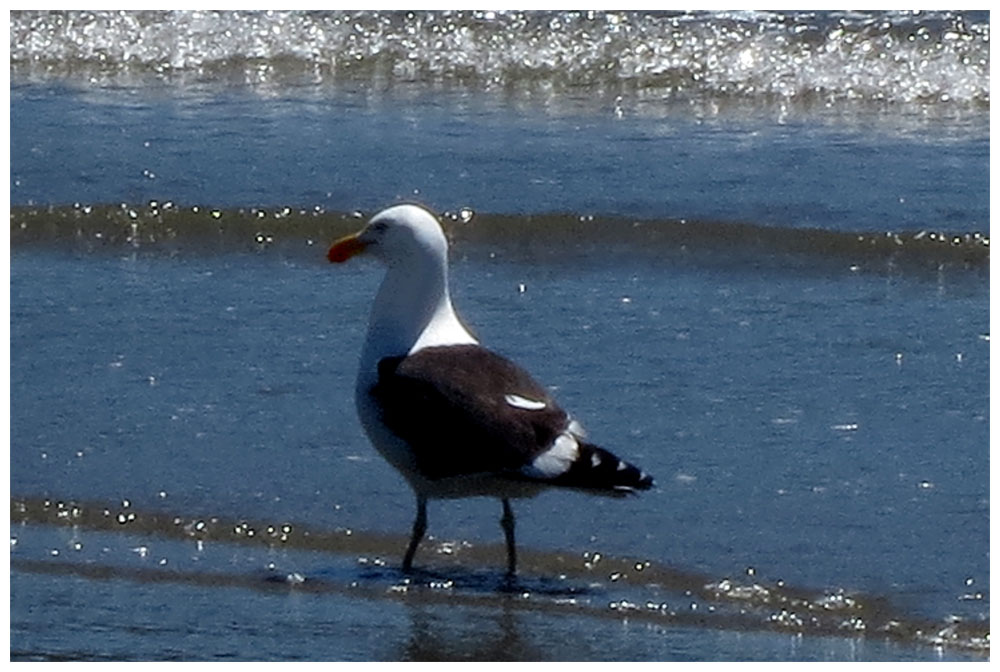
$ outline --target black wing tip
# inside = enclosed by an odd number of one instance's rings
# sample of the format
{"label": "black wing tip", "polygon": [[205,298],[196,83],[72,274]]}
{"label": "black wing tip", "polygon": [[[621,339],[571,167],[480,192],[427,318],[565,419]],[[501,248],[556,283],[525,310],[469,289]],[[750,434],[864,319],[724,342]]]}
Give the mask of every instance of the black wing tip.
{"label": "black wing tip", "polygon": [[521,472],[517,472],[506,475],[511,479],[539,483],[579,491],[591,495],[623,498],[638,496],[641,492],[649,490],[656,486],[652,477],[642,472],[639,480],[626,483],[618,483],[596,482],[592,479],[564,476],[554,479],[531,477],[526,476]]}
{"label": "black wing tip", "polygon": [[581,443],[579,456],[567,472],[549,482],[555,485],[579,489],[593,493],[621,497],[637,494],[641,491],[650,490],[654,485],[653,477],[631,464],[619,458],[612,453],[593,444]]}
{"label": "black wing tip", "polygon": [[620,492],[624,495],[635,495],[642,491],[646,491],[651,489],[656,485],[653,477],[641,471],[639,480],[629,484],[617,484],[611,487],[617,492]]}
{"label": "black wing tip", "polygon": [[655,487],[655,481],[653,477],[644,472],[640,472],[639,481],[632,486],[633,489],[645,491]]}

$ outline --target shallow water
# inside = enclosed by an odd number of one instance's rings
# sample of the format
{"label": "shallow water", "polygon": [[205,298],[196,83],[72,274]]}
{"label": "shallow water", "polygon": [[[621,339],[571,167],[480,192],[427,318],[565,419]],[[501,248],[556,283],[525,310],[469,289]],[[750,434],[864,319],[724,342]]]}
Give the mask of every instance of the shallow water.
{"label": "shallow water", "polygon": [[[985,554],[988,478],[976,465],[986,444],[987,314],[972,279],[942,286],[852,273],[804,278],[630,265],[623,259],[582,269],[572,263],[541,268],[485,256],[455,265],[456,296],[484,338],[525,364],[583,419],[597,442],[613,447],[658,477],[658,490],[626,502],[593,500],[574,494],[546,494],[517,506],[522,547],[630,557],[703,573],[708,582],[752,574],[754,583],[885,595],[910,618],[985,617],[981,590],[989,581]],[[366,551],[394,564],[412,515],[412,499],[402,482],[367,446],[354,420],[350,399],[364,313],[376,276],[372,267],[342,274],[312,260],[259,255],[215,255],[205,258],[29,252],[12,258],[12,389],[28,391],[12,410],[14,493],[43,493],[66,502],[131,500],[132,506],[234,518],[250,516],[301,525],[397,533],[397,542]],[[496,503],[474,501],[432,505],[432,530],[438,538],[498,543]],[[292,565],[307,577],[329,565],[328,559]],[[941,319],[920,324],[914,312],[937,312]],[[176,563],[154,538],[142,544]],[[484,563],[499,573],[499,554]],[[639,592],[643,603],[660,596]]]}
{"label": "shallow water", "polygon": [[[858,100],[831,82],[827,96],[665,89],[662,81],[622,71],[615,86],[585,68],[572,86],[541,71],[458,78],[331,72],[314,56],[255,55],[250,64],[208,51],[157,71],[158,55],[119,61],[102,39],[129,27],[113,15],[98,13],[85,44],[106,54],[65,56],[75,28],[11,59],[11,657],[28,659],[935,660],[988,656],[989,83],[941,67],[930,99],[891,77],[891,100]],[[453,242],[453,291],[459,309],[485,343],[514,358],[551,388],[597,442],[642,465],[658,488],[627,501],[551,492],[515,504],[523,575],[505,584],[498,504],[489,500],[431,503],[430,541],[416,557],[423,570],[407,578],[397,570],[413,514],[412,494],[366,443],[352,410],[353,380],[370,299],[380,273],[372,262],[332,268],[323,259],[327,242],[396,199],[418,199],[443,212]],[[881,29],[878,19],[795,15],[795,20],[704,15],[690,32],[759,23],[761,33],[845,20],[839,39],[905,34],[906,25],[946,48],[989,27],[974,16],[937,14]],[[225,20],[235,36],[264,15],[146,14],[143,45],[178,44],[176,36],[202,21]],[[239,72],[269,72],[269,79],[237,81]],[[14,14],[11,32],[40,19]],[[320,76],[305,82],[300,70],[311,62]]]}

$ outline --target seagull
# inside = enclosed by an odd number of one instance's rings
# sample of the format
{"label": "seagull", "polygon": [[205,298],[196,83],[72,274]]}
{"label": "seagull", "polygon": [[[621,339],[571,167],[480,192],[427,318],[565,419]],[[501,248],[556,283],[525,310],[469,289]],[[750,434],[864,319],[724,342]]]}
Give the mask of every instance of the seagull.
{"label": "seagull", "polygon": [[421,206],[403,203],[378,212],[361,231],[333,242],[327,254],[329,262],[341,263],[360,254],[369,255],[384,264],[386,272],[373,304],[356,379],[355,400],[360,421],[372,445],[406,479],[416,496],[416,516],[402,565],[403,572],[411,571],[414,556],[427,528],[427,500],[485,496],[499,498],[502,504],[501,526],[506,541],[508,578],[516,575],[515,519],[510,499],[531,497],[550,487],[574,489],[600,495],[623,496],[653,487],[653,478],[610,452],[587,441],[582,426],[559,406],[548,390],[510,360],[482,346],[459,317],[450,298],[448,274],[448,243],[437,217]]}

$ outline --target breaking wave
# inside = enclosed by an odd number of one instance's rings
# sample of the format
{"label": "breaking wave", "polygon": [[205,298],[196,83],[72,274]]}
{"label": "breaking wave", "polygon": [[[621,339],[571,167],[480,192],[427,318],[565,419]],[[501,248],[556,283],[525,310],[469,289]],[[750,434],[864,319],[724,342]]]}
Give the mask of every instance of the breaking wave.
{"label": "breaking wave", "polygon": [[121,83],[133,78],[217,78],[249,85],[318,84],[354,79],[366,83],[420,82],[456,84],[482,89],[534,89],[629,94],[648,99],[736,99],[820,102],[831,106],[845,101],[989,106],[989,12],[610,12],[580,11],[282,12],[185,10],[179,11],[10,12],[11,74],[32,78],[62,77],[85,82]]}

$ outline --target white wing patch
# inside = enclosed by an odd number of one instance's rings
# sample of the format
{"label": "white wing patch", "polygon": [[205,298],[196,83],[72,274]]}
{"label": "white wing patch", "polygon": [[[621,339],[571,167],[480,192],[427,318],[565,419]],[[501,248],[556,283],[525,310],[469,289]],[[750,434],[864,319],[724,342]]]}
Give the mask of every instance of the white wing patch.
{"label": "white wing patch", "polygon": [[560,434],[549,448],[544,452],[538,455],[530,464],[525,466],[525,471],[534,477],[555,478],[565,473],[579,456],[579,444],[572,434],[567,431]]}
{"label": "white wing patch", "polygon": [[515,408],[526,410],[542,410],[548,405],[544,402],[531,399],[514,394],[507,394],[504,398],[507,404]]}

